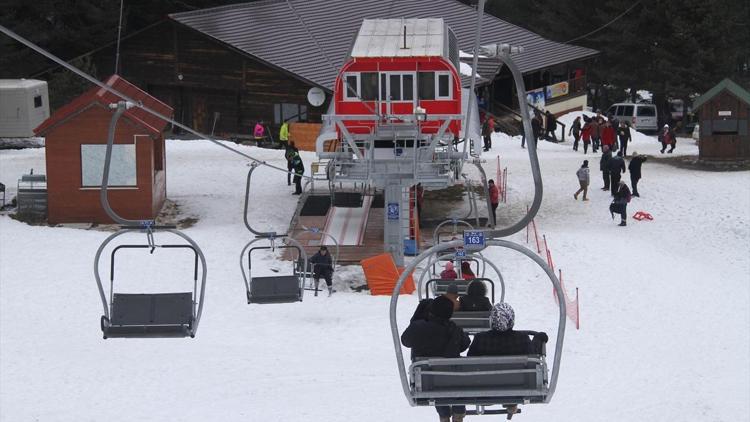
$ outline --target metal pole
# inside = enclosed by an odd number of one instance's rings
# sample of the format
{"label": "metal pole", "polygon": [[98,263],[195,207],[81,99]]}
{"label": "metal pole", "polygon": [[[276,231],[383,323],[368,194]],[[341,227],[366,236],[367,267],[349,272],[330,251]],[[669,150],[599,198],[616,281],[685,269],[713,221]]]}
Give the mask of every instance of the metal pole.
{"label": "metal pole", "polygon": [[[464,139],[463,156],[465,156],[467,151],[467,144],[470,133],[471,126],[472,104],[471,100],[475,89],[478,60],[478,54],[482,25],[483,9],[484,11],[485,0],[480,0],[477,9],[477,21],[474,45],[474,53],[472,63],[472,75],[470,84],[469,97],[467,101],[467,107],[466,122],[464,130]],[[463,167],[463,161],[461,161],[461,171]]]}

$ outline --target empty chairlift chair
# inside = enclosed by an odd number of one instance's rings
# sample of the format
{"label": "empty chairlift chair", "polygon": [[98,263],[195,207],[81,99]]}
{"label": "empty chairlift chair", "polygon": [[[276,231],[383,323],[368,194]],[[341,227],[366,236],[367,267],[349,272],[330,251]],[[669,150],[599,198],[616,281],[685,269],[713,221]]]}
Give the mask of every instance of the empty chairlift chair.
{"label": "empty chairlift chair", "polygon": [[[307,256],[300,244],[292,238],[288,237],[283,238],[290,244],[275,245],[275,237],[258,237],[247,244],[243,249],[240,259],[241,268],[246,287],[246,291],[248,303],[264,304],[273,303],[290,303],[302,301],[306,277],[300,269],[307,268]],[[297,250],[297,258],[292,265],[292,274],[266,276],[252,276],[252,252],[262,250],[272,250],[281,249],[291,248]],[[271,243],[267,246],[252,246],[257,242],[266,241]],[[245,273],[244,258],[247,252],[247,273]]]}
{"label": "empty chairlift chair", "polygon": [[[290,303],[302,301],[306,278],[304,269],[307,269],[307,256],[302,246],[299,242],[285,234],[281,236],[274,232],[261,232],[256,230],[251,226],[248,216],[252,173],[259,167],[260,163],[254,162],[248,172],[246,186],[246,193],[244,207],[244,222],[246,227],[256,237],[245,245],[240,254],[240,266],[245,285],[248,304]],[[296,249],[297,257],[292,265],[291,274],[285,275],[263,276],[252,276],[252,255],[254,251],[265,250],[275,251],[277,249]],[[268,246],[252,246],[258,242],[268,242]],[[283,239],[285,243],[280,245],[276,245],[276,239]],[[247,272],[245,272],[245,256],[247,252]]]}
{"label": "empty chairlift chair", "polygon": [[[109,128],[100,194],[100,200],[102,207],[111,219],[122,226],[120,230],[110,236],[102,243],[97,251],[94,262],[94,273],[103,307],[104,314],[99,321],[104,338],[115,337],[194,337],[197,331],[203,308],[207,271],[205,256],[196,243],[188,236],[180,232],[173,226],[157,226],[153,220],[139,221],[126,219],[117,214],[110,206],[108,199],[108,184],[116,126],[120,116],[135,105],[122,101],[109,106],[114,111]],[[157,250],[172,248],[189,249],[193,252],[194,260],[192,289],[186,291],[162,293],[115,293],[115,259],[118,251],[125,249],[148,249],[151,255]],[[129,233],[145,233],[147,243],[116,245],[111,252],[109,296],[105,292],[100,273],[100,262],[103,252],[114,239]],[[178,244],[156,244],[155,233],[172,233],[186,242]],[[153,283],[160,283],[157,275]]]}
{"label": "empty chairlift chair", "polygon": [[[121,244],[112,249],[110,261],[110,274],[109,299],[106,298],[99,273],[99,264],[102,253],[107,245],[115,238],[128,232],[149,231],[149,229],[130,228],[121,230],[109,237],[102,245],[97,253],[95,266],[96,277],[104,308],[104,314],[101,318],[101,328],[105,339],[111,337],[194,337],[196,332],[202,309],[206,278],[206,267],[202,253],[195,243],[185,235],[170,228],[159,228],[166,231],[174,233],[188,241],[188,244],[168,244],[158,245],[153,243],[153,228],[150,232],[148,244]],[[152,253],[158,249],[175,249],[177,248],[190,250],[194,257],[192,288],[187,291],[163,293],[119,293],[115,291],[115,265],[117,252],[123,249],[148,249]],[[199,276],[202,281],[198,283]]]}

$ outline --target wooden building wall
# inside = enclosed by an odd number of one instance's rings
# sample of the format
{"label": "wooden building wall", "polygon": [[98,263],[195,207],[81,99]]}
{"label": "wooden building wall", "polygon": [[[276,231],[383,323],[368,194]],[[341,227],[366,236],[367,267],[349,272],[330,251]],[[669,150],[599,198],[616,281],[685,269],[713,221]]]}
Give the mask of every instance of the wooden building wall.
{"label": "wooden building wall", "polygon": [[725,90],[702,105],[699,113],[700,119],[699,158],[704,159],[750,159],[750,106]]}
{"label": "wooden building wall", "polygon": [[[261,119],[271,128],[273,136],[277,137],[280,124],[274,124],[274,108],[286,103],[305,106],[308,112],[305,121],[320,123],[322,114],[327,110],[328,102],[320,107],[312,107],[306,100],[307,91],[313,86],[301,81],[282,70],[267,65],[198,32],[171,21],[165,21],[123,41],[121,46],[120,75],[142,88],[152,95],[174,108],[176,120],[203,133],[210,133],[215,111],[221,114],[215,129],[216,134],[250,134],[256,122]],[[113,49],[107,49],[95,55],[99,75],[113,71]]]}
{"label": "wooden building wall", "polygon": [[[46,167],[48,183],[48,220],[50,224],[65,223],[112,223],[100,204],[100,189],[95,187],[82,187],[81,144],[106,144],[111,112],[100,106],[93,106],[55,127],[46,134]],[[165,164],[163,160],[161,170],[155,171],[154,161],[159,154],[158,147],[163,151],[163,138],[153,139],[126,117],[122,117],[118,123],[115,144],[136,144],[136,170],[137,186],[108,189],[110,204],[122,217],[130,219],[143,219],[154,218],[162,208],[166,197]]]}

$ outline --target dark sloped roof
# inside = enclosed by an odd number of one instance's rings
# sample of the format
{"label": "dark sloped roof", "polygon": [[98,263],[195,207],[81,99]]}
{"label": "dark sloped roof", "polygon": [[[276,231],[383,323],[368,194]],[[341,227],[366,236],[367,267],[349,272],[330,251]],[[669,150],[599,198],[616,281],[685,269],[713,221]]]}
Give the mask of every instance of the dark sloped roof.
{"label": "dark sloped roof", "polygon": [[[39,126],[35,130],[35,134],[44,135],[79,112],[95,103],[106,107],[110,104],[118,102],[121,98],[98,86],[94,86],[86,92],[60,108]],[[118,75],[112,75],[106,80],[105,84],[141,103],[147,107],[169,117],[173,115],[172,108],[148,94]],[[168,123],[137,106],[127,110],[123,115],[141,126],[154,136],[160,135]]]}
{"label": "dark sloped roof", "polygon": [[693,109],[698,109],[706,102],[714,97],[725,89],[747,104],[750,104],[750,92],[740,86],[728,78],[726,78],[701,96],[694,100],[693,105]]}
{"label": "dark sloped roof", "polygon": [[[442,17],[455,33],[462,51],[472,51],[476,19],[476,9],[454,0],[260,0],[253,2],[169,15],[172,19],[240,50],[262,61],[290,72],[303,80],[330,90],[337,74],[347,57],[355,35],[364,19],[389,18],[427,18]],[[513,56],[522,73],[553,65],[598,54],[596,50],[554,42],[490,15],[484,14],[481,44],[504,43],[524,46],[525,52]]]}

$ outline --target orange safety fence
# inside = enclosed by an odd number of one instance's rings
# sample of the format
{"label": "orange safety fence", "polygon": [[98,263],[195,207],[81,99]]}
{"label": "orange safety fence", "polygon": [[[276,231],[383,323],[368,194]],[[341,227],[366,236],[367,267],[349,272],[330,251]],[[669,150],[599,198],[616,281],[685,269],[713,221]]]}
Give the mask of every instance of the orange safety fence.
{"label": "orange safety fence", "polygon": [[[383,253],[360,261],[371,293],[371,295],[391,295],[398,279],[405,269],[397,268],[391,254],[387,253]],[[414,281],[412,275],[409,275],[406,280],[400,292],[402,294],[412,294],[415,290]]]}

